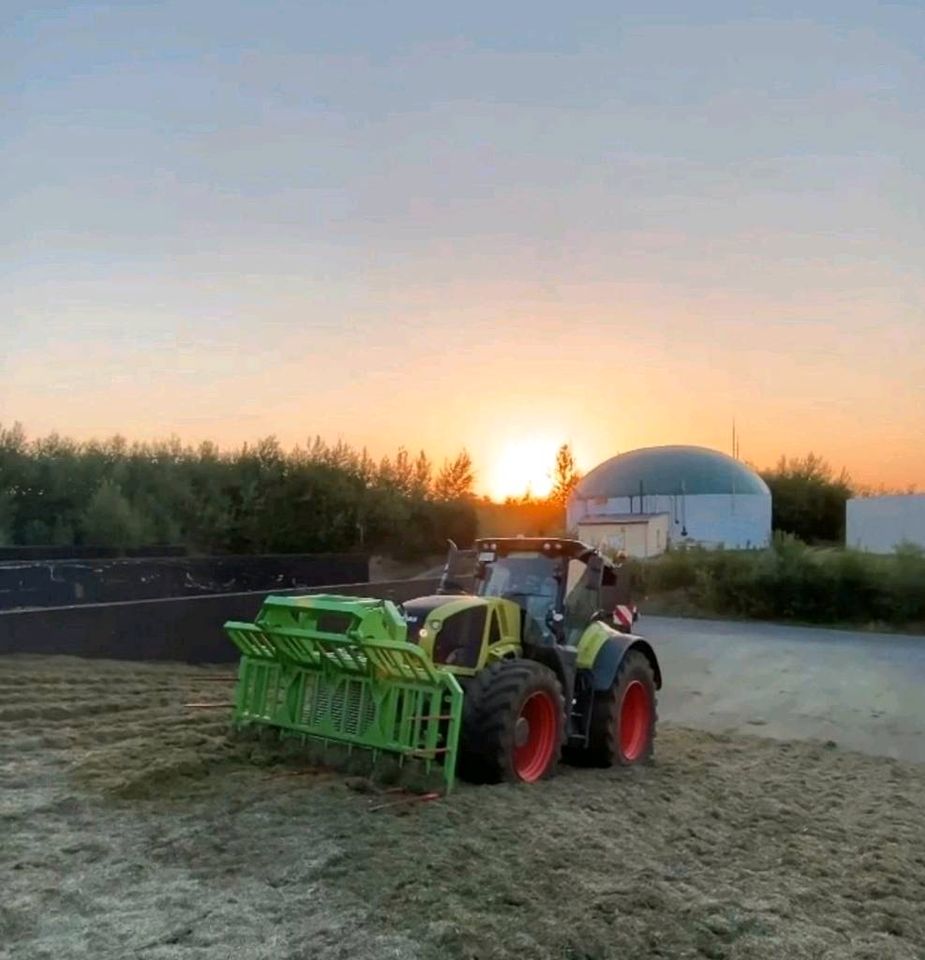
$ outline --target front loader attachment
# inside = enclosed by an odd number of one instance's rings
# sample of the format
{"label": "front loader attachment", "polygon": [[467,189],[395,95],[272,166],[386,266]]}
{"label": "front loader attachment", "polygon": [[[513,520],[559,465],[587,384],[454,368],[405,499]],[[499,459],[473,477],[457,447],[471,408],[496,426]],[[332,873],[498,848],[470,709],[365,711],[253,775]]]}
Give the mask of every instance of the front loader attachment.
{"label": "front loader attachment", "polygon": [[439,766],[448,792],[454,785],[463,697],[461,688],[452,673],[435,668],[419,646],[407,641],[406,623],[391,601],[331,595],[295,597],[269,596],[253,624],[229,621],[224,628],[242,655],[235,689],[234,726],[264,725],[307,738],[362,748],[397,755],[402,764],[409,758],[422,761],[428,772]]}

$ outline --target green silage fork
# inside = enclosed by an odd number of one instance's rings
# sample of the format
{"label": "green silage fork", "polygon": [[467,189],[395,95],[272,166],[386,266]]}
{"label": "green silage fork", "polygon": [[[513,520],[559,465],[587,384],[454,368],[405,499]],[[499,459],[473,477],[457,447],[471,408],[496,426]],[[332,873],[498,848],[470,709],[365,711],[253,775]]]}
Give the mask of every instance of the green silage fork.
{"label": "green silage fork", "polygon": [[233,720],[236,727],[259,724],[318,740],[372,750],[374,759],[382,752],[397,755],[401,764],[410,759],[422,761],[428,773],[439,766],[448,793],[454,785],[463,702],[462,689],[453,674],[436,668],[418,646],[407,641],[407,627],[396,606],[391,601],[324,594],[299,597],[268,596],[254,624],[229,621],[224,628],[242,655],[236,689]]}

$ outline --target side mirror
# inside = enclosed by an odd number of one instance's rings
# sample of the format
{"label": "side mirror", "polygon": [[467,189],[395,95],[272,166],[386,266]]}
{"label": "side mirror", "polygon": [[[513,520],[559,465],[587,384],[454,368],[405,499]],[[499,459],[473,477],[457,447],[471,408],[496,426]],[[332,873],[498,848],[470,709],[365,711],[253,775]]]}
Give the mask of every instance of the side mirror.
{"label": "side mirror", "polygon": [[439,584],[437,588],[437,594],[458,593],[462,592],[461,587],[451,579],[455,571],[455,563],[458,552],[458,548],[456,544],[453,540],[448,539],[448,552],[446,561]]}
{"label": "side mirror", "polygon": [[604,561],[598,554],[589,558],[587,564],[588,572],[594,575],[588,577],[586,583],[588,589],[597,591],[599,589],[603,575],[604,567]]}

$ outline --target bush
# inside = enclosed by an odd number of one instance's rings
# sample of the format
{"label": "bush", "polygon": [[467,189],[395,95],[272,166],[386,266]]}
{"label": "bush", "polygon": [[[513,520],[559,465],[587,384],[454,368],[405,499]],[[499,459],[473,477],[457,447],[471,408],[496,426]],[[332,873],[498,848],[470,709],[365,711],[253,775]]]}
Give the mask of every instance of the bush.
{"label": "bush", "polygon": [[701,548],[683,548],[666,553],[661,562],[654,567],[655,574],[652,585],[653,589],[669,591],[681,589],[691,589],[697,586],[698,578],[698,571],[703,568],[707,552]]}
{"label": "bush", "polygon": [[925,623],[925,551],[914,545],[903,545],[896,552],[890,563],[885,564],[885,582],[884,599],[900,622]]}
{"label": "bush", "polygon": [[876,556],[839,548],[812,548],[791,535],[776,535],[769,550],[736,551],[689,549],[670,552],[654,560],[635,563],[642,589],[649,597],[682,592],[687,605],[708,614],[817,623],[882,623],[896,626],[925,623],[925,551],[909,546],[890,556]]}

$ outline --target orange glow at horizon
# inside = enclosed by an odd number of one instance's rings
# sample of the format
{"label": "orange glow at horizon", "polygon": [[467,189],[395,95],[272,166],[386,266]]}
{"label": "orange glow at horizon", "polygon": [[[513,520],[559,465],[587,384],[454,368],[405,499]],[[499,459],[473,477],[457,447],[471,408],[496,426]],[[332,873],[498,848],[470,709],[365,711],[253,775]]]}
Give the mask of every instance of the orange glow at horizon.
{"label": "orange glow at horizon", "polygon": [[[888,334],[873,335],[883,308],[873,301],[800,297],[795,303],[732,294],[701,296],[613,284],[570,288],[568,301],[519,307],[512,288],[472,283],[463,302],[425,304],[403,318],[415,337],[410,341],[364,327],[370,364],[362,376],[345,380],[341,364],[317,363],[306,380],[305,357],[346,356],[339,331],[294,333],[283,350],[246,336],[207,345],[141,344],[123,336],[102,337],[93,322],[117,323],[98,306],[75,308],[75,316],[91,333],[21,349],[0,359],[0,424],[21,421],[31,439],[55,431],[81,441],[120,433],[131,441],[178,437],[185,442],[212,441],[227,449],[274,434],[285,448],[307,443],[317,432],[334,444],[339,438],[377,459],[399,449],[424,450],[436,466],[466,448],[474,461],[476,492],[498,499],[547,492],[558,446],[569,441],[580,472],[629,449],[668,443],[696,444],[728,452],[735,415],[743,459],[759,468],[773,467],[779,457],[816,453],[863,485],[925,486],[925,460],[921,328],[904,316]],[[445,367],[429,360],[445,349],[448,328],[466,332],[466,349],[455,356],[449,386]],[[482,319],[488,303],[496,320],[486,334]],[[139,312],[146,323],[167,322],[166,316]],[[824,319],[838,309],[840,324]],[[439,395],[438,405],[421,401]]]}
{"label": "orange glow at horizon", "polygon": [[552,476],[558,444],[555,440],[537,437],[507,443],[491,461],[486,472],[485,492],[495,501],[502,501],[508,497],[519,497],[529,492],[532,496],[543,497],[551,491],[553,484]]}

